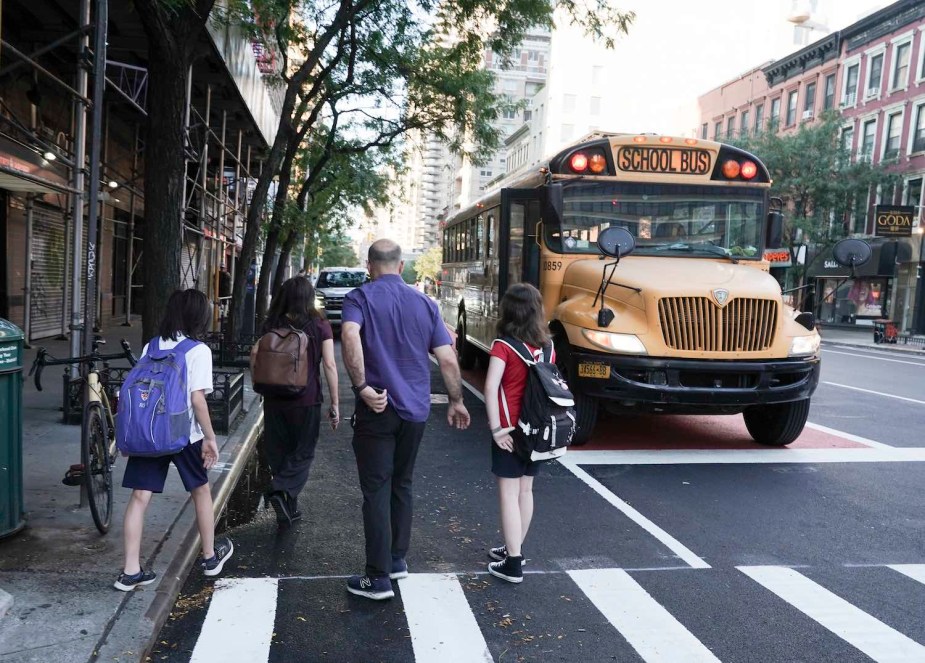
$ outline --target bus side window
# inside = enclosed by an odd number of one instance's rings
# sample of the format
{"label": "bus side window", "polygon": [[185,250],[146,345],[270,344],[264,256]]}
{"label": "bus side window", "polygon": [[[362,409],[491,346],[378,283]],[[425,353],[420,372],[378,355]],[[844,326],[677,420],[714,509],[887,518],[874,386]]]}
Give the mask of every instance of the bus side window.
{"label": "bus side window", "polygon": [[475,259],[478,260],[482,258],[484,237],[484,216],[480,214],[476,219],[476,231],[475,254]]}
{"label": "bus side window", "polygon": [[487,214],[487,235],[486,260],[495,257],[497,253],[496,238],[496,233],[495,214]]}

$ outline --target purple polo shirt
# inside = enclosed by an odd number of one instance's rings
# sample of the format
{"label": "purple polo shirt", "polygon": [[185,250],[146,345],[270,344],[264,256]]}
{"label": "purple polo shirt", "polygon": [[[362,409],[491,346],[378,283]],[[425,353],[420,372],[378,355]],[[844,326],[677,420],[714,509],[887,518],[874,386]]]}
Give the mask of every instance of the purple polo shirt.
{"label": "purple polo shirt", "polygon": [[360,325],[366,380],[369,385],[387,390],[389,402],[401,418],[408,421],[421,422],[428,420],[430,406],[430,367],[429,352],[438,347],[452,344],[451,339],[435,303],[421,292],[405,283],[399,275],[386,274],[346,294],[343,306],[343,322],[353,322]]}

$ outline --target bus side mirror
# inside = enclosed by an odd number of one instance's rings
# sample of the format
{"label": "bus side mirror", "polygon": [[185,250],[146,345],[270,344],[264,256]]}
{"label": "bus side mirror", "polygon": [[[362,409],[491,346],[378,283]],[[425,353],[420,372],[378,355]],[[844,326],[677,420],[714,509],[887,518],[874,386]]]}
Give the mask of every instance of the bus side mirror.
{"label": "bus side mirror", "polygon": [[783,214],[778,211],[772,211],[768,213],[767,224],[766,248],[772,249],[781,248],[783,244]]}
{"label": "bus side mirror", "polygon": [[543,204],[541,209],[543,220],[547,225],[547,227],[561,228],[563,214],[564,200],[563,185],[560,183],[549,183],[544,188]]}

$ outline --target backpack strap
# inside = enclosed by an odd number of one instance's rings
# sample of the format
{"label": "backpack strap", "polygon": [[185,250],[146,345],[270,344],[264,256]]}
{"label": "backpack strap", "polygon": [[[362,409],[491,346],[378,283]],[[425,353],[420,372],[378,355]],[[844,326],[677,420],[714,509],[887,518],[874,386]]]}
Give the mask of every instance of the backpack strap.
{"label": "backpack strap", "polygon": [[193,339],[189,338],[184,338],[174,349],[174,350],[184,354],[186,353],[198,344],[199,342]]}
{"label": "backpack strap", "polygon": [[[506,345],[512,350],[529,366],[536,364],[538,361],[530,350],[526,343],[510,337],[502,337],[495,340]],[[547,363],[551,361],[552,353],[552,342],[541,348],[541,360]]]}

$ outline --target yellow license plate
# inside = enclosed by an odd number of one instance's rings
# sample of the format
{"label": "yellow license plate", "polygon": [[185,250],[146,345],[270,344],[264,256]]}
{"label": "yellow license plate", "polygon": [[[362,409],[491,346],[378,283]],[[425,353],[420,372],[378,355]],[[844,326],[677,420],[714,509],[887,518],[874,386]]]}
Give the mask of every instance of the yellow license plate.
{"label": "yellow license plate", "polygon": [[609,379],[610,375],[610,366],[606,364],[594,363],[580,363],[578,366],[578,373],[579,377],[595,378],[602,379]]}

